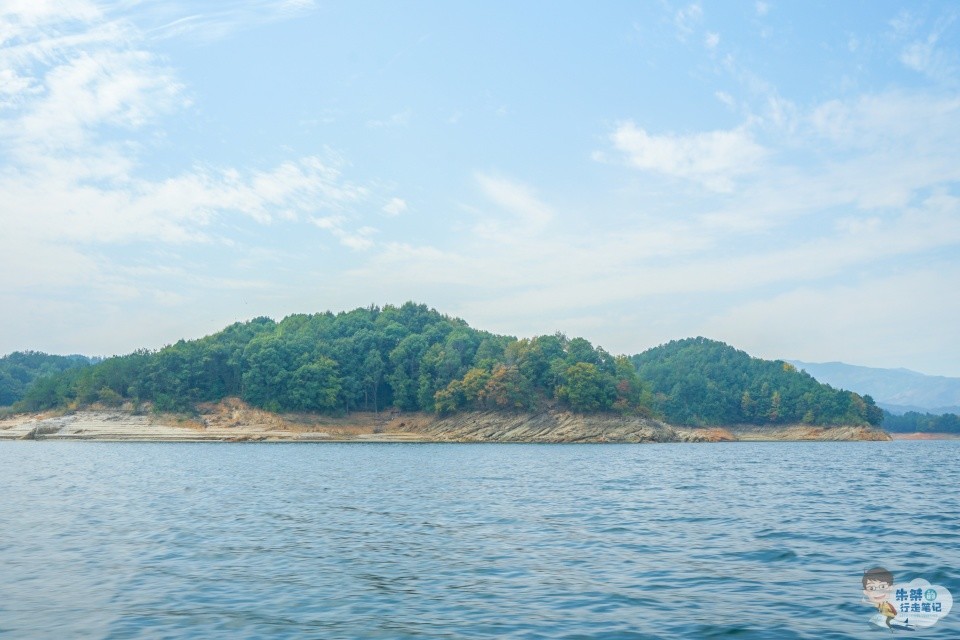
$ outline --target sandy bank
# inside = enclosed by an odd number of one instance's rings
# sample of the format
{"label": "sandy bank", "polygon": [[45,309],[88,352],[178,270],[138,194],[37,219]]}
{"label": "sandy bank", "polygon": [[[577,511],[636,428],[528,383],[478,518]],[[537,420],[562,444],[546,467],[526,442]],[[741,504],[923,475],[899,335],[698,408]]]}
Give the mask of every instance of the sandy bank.
{"label": "sandy bank", "polygon": [[933,433],[921,432],[916,433],[890,433],[892,439],[897,440],[960,440],[960,434],[950,433],[941,433],[937,432]]}
{"label": "sandy bank", "polygon": [[420,413],[355,413],[342,419],[314,414],[275,414],[255,409],[236,399],[229,399],[216,404],[202,405],[194,418],[111,409],[89,409],[66,414],[24,414],[0,419],[0,440],[192,441],[415,442],[625,443],[820,440],[889,440],[890,436],[882,431],[858,427],[814,427],[795,425],[773,428],[741,427],[702,429],[678,428],[653,419],[609,415],[589,416],[560,411],[533,413],[473,412],[443,417]]}
{"label": "sandy bank", "polygon": [[780,426],[773,428],[764,428],[753,426],[741,426],[729,428],[738,441],[888,441],[892,439],[888,433],[883,430],[861,426],[840,426],[824,427],[796,424]]}

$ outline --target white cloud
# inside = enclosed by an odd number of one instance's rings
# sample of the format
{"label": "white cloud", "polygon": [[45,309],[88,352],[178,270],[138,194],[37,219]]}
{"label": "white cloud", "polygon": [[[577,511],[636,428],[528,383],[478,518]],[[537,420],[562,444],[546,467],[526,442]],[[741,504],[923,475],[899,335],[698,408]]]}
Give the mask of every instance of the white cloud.
{"label": "white cloud", "polygon": [[[435,292],[438,287],[448,287],[453,285],[464,291],[476,291],[484,287],[486,280],[492,275],[484,258],[463,250],[446,250],[428,245],[416,245],[404,242],[388,242],[362,266],[350,270],[345,274],[345,281],[376,291],[378,287],[384,299],[391,299],[395,291],[413,291],[418,289],[427,292]],[[503,274],[497,269],[493,269],[493,278]]]}
{"label": "white cloud", "polygon": [[352,231],[347,228],[348,221],[345,216],[334,216],[314,217],[310,221],[319,228],[329,231],[342,245],[355,251],[364,251],[373,247],[375,243],[372,238],[379,230],[369,226],[364,226]]}
{"label": "white cloud", "polygon": [[581,305],[607,305],[650,296],[680,295],[743,294],[773,286],[822,281],[874,263],[879,254],[890,260],[902,255],[914,255],[960,243],[960,201],[950,196],[936,196],[900,217],[883,223],[849,224],[837,234],[828,229],[818,237],[790,244],[760,244],[748,250],[743,238],[738,238],[740,248],[733,256],[723,251],[723,240],[692,225],[668,227],[642,232],[624,233],[624,238],[603,237],[582,241],[572,238],[553,238],[527,247],[538,266],[519,268],[517,258],[503,269],[515,272],[514,282],[522,282],[520,272],[532,289],[510,299],[508,306],[549,309],[569,307],[569,300],[576,299]]}
{"label": "white cloud", "polygon": [[280,12],[300,12],[312,9],[316,7],[316,3],[315,0],[279,0],[273,4]]}
{"label": "white cloud", "polygon": [[374,242],[371,238],[377,231],[374,227],[364,226],[353,232],[343,232],[338,234],[339,239],[343,245],[358,251],[364,251],[374,246]]}
{"label": "white cloud", "polygon": [[0,6],[0,43],[8,42],[32,33],[37,27],[54,22],[76,20],[91,21],[99,18],[103,15],[95,3],[87,0],[9,0]]}
{"label": "white cloud", "polygon": [[271,170],[246,172],[197,168],[191,172],[162,181],[145,180],[122,174],[124,165],[108,172],[115,177],[102,187],[90,183],[91,172],[75,162],[50,160],[39,170],[27,172],[8,169],[0,171],[0,191],[7,206],[5,220],[19,219],[15,228],[20,237],[99,244],[148,240],[158,242],[206,241],[210,239],[210,225],[217,220],[227,220],[231,215],[242,214],[262,224],[293,219],[319,211],[342,211],[367,198],[367,189],[344,181],[337,167],[317,157],[309,157],[294,161],[286,162]]}
{"label": "white cloud", "polygon": [[[215,41],[252,26],[293,18],[317,8],[314,0],[220,0],[216,3],[160,3],[138,6],[138,19],[150,22],[143,25],[144,32],[151,38],[159,39],[172,38],[190,38],[204,42]],[[185,5],[196,13],[184,16]],[[135,0],[132,6],[143,5]]]}
{"label": "white cloud", "polygon": [[382,211],[389,216],[397,216],[409,209],[407,203],[402,199],[398,197],[394,197],[382,207]]}
{"label": "white cloud", "polygon": [[67,62],[51,69],[44,78],[45,97],[35,102],[19,121],[23,135],[33,142],[42,141],[48,146],[69,147],[85,142],[93,127],[105,124],[133,128],[141,126],[160,113],[170,110],[178,99],[181,88],[169,72],[158,66],[152,55],[142,51],[106,51],[81,52]]}
{"label": "white cloud", "polygon": [[896,16],[889,21],[894,36],[900,38],[908,37],[916,31],[922,25],[922,21],[918,16],[905,9],[899,12]]}
{"label": "white cloud", "polygon": [[729,108],[733,109],[737,105],[734,99],[729,93],[722,91],[716,91],[714,94],[717,99],[722,103]]}
{"label": "white cloud", "polygon": [[678,10],[674,16],[674,23],[677,29],[677,37],[684,40],[691,35],[702,20],[703,16],[703,11],[701,6],[697,3],[692,3]]}
{"label": "white cloud", "polygon": [[43,90],[32,78],[19,76],[13,69],[0,69],[0,109],[17,107],[25,98],[38,93]]}
{"label": "white cloud", "polygon": [[368,120],[366,124],[368,128],[388,128],[404,126],[408,125],[412,114],[412,109],[407,109],[393,114],[384,119],[376,119]]}
{"label": "white cloud", "polygon": [[513,181],[480,173],[476,173],[475,178],[485,196],[502,210],[511,214],[514,218],[510,226],[512,231],[509,235],[521,235],[527,233],[539,231],[552,220],[554,214],[550,207],[541,201],[530,187]]}
{"label": "white cloud", "polygon": [[[960,165],[953,159],[960,144],[960,100],[948,93],[892,92],[829,101],[803,110],[771,94],[764,117],[748,115],[742,126],[725,132],[702,132],[683,136],[650,134],[630,122],[620,125],[610,136],[614,150],[621,153],[628,164],[645,172],[693,180],[724,194],[736,187],[736,200],[719,200],[696,214],[704,225],[733,232],[766,232],[792,222],[797,216],[815,216],[841,206],[865,211],[905,207],[929,190],[960,181]],[[764,133],[763,147],[752,136],[753,131]],[[605,158],[611,154],[598,153],[595,158]],[[717,95],[722,102],[729,94]]]}
{"label": "white cloud", "polygon": [[957,70],[960,65],[960,57],[952,43],[957,15],[954,11],[948,11],[935,20],[931,26],[925,29],[925,20],[919,16],[907,11],[903,11],[890,21],[893,41],[901,45],[899,60],[905,67],[922,74],[937,82],[953,85],[957,84]]}
{"label": "white cloud", "polygon": [[18,160],[30,162],[33,156],[56,150],[75,148],[94,141],[100,127],[137,128],[185,102],[180,85],[161,61],[151,53],[132,46],[138,36],[131,26],[123,22],[83,21],[94,19],[99,15],[84,3],[64,3],[64,13],[35,11],[15,15],[8,6],[3,24],[13,24],[14,44],[0,50],[0,68],[7,82],[0,92],[4,104],[12,109],[0,115],[0,138],[9,153],[16,154]]}
{"label": "white cloud", "polygon": [[[934,269],[922,268],[895,275],[877,277],[862,281],[853,276],[843,283],[825,287],[802,286],[786,292],[736,305],[708,320],[701,326],[703,334],[735,344],[758,356],[776,358],[794,358],[811,361],[843,361],[877,367],[898,367],[911,360],[927,362],[925,373],[950,375],[956,372],[952,349],[944,347],[960,342],[960,323],[944,324],[938,319],[960,315],[960,297],[942,294],[954,289],[960,275],[955,265],[937,265]],[[784,353],[785,345],[790,345],[791,352]]]}
{"label": "white cloud", "polygon": [[746,129],[721,130],[685,135],[653,135],[631,122],[625,122],[610,136],[615,148],[624,154],[628,162],[633,166],[640,169],[696,181],[715,191],[728,192],[733,189],[734,180],[737,176],[754,171],[766,154],[764,148],[754,141]]}
{"label": "white cloud", "polygon": [[905,152],[912,158],[929,153],[936,149],[948,150],[953,143],[945,144],[945,140],[955,141],[960,132],[957,122],[960,112],[960,99],[954,95],[923,92],[889,92],[875,95],[863,95],[850,100],[831,100],[813,108],[807,117],[813,133],[844,149],[896,149],[896,154],[902,158]]}
{"label": "white cloud", "polygon": [[754,6],[756,12],[758,16],[762,16],[766,15],[769,11],[769,3],[758,0]]}
{"label": "white cloud", "polygon": [[720,34],[713,32],[708,32],[704,39],[704,43],[706,47],[711,50],[715,49],[719,45],[720,39]]}
{"label": "white cloud", "polygon": [[[801,343],[780,332],[768,343],[746,341],[741,334],[720,331],[737,326],[736,318],[724,325],[712,315],[715,305],[704,300],[747,307],[765,300],[770,290],[822,290],[863,272],[893,272],[899,257],[925,255],[960,245],[960,200],[942,191],[901,212],[846,216],[828,225],[797,223],[786,229],[774,229],[752,241],[754,229],[714,228],[693,219],[683,222],[683,212],[665,208],[676,217],[651,215],[640,223],[626,223],[614,229],[583,234],[563,232],[560,224],[523,236],[522,243],[490,242],[490,236],[477,234],[451,241],[443,248],[391,243],[361,268],[351,271],[347,280],[359,286],[374,278],[385,295],[397,290],[422,292],[430,299],[441,294],[450,299],[450,289],[463,292],[459,304],[452,303],[451,311],[489,328],[516,332],[519,325],[535,332],[571,328],[557,323],[557,318],[579,317],[578,326],[588,327],[585,319],[601,311],[614,314],[626,310],[652,326],[621,334],[619,346],[604,341],[606,347],[636,351],[659,340],[699,333],[721,338],[773,357],[800,356],[783,352],[784,345]],[[793,198],[805,188],[815,192],[819,185],[801,182],[794,187],[777,183],[756,203],[757,207]],[[832,326],[836,337],[858,332],[860,326],[838,322],[831,325],[831,306],[817,306],[824,328]],[[821,201],[800,202],[798,215],[816,215],[837,205],[832,191]],[[853,318],[862,324],[877,321],[872,315],[862,314]],[[637,309],[657,308],[647,321]],[[554,219],[563,219],[564,211],[553,211]],[[923,295],[931,295],[931,288],[922,288]]]}
{"label": "white cloud", "polygon": [[900,55],[900,60],[906,67],[923,74],[935,80],[956,83],[956,74],[958,66],[958,60],[956,52],[945,49],[939,45],[940,33],[933,32],[926,39],[912,42],[903,48]]}
{"label": "white cloud", "polygon": [[[647,217],[608,231],[595,230],[583,235],[564,232],[567,211],[555,210],[527,185],[481,173],[475,176],[485,196],[499,208],[493,213],[478,208],[474,213],[484,216],[482,226],[448,250],[395,244],[353,275],[358,278],[379,274],[384,288],[444,290],[451,285],[466,288],[477,302],[464,302],[458,311],[496,324],[498,315],[537,317],[653,301],[671,306],[693,332],[706,312],[684,308],[680,298],[695,299],[720,294],[736,299],[751,298],[771,288],[816,286],[866,269],[878,270],[878,255],[886,262],[960,245],[960,203],[948,188],[937,187],[960,179],[960,166],[951,160],[960,144],[960,122],[953,99],[886,94],[817,106],[782,118],[767,117],[764,122],[771,141],[780,147],[760,147],[746,125],[732,130],[682,136],[649,134],[630,123],[620,126],[610,140],[633,166],[652,173],[689,179],[720,189],[738,181],[736,198],[711,199],[711,209],[692,199],[638,204],[652,208]],[[788,153],[798,148],[802,160],[810,149],[823,153],[840,150],[831,163],[807,165]],[[512,214],[510,221],[494,215],[497,211]],[[523,242],[502,241],[511,235]]]}
{"label": "white cloud", "polygon": [[923,72],[930,68],[936,43],[936,38],[932,37],[927,40],[922,42],[915,42],[907,46],[902,52],[900,58],[901,62],[908,67],[916,71]]}
{"label": "white cloud", "polygon": [[318,227],[322,229],[328,230],[340,227],[346,220],[341,216],[325,216],[323,217],[316,217],[311,220]]}
{"label": "white cloud", "polygon": [[[11,287],[34,286],[54,291],[64,287],[82,286],[93,299],[99,290],[109,299],[140,279],[121,258],[107,258],[106,246],[141,242],[153,245],[201,242],[230,246],[234,243],[224,237],[243,217],[260,224],[290,223],[322,215],[338,215],[347,220],[337,230],[338,241],[354,250],[370,247],[374,230],[353,219],[360,204],[371,198],[370,188],[348,181],[342,173],[343,162],[333,152],[287,160],[265,170],[200,165],[165,178],[143,177],[139,154],[145,134],[155,133],[163,116],[181,112],[188,104],[175,72],[149,50],[145,36],[130,22],[111,18],[89,2],[9,2],[0,7],[0,36],[6,44],[0,56],[0,188],[0,218],[4,231],[0,240],[0,258]],[[154,299],[168,303],[176,298],[162,295]],[[292,9],[274,3],[270,11]]]}

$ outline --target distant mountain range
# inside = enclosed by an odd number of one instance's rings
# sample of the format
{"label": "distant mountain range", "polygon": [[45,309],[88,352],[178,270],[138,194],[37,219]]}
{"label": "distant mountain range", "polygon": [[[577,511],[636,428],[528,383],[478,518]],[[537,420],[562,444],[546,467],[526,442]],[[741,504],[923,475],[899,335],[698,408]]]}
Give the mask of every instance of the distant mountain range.
{"label": "distant mountain range", "polygon": [[960,378],[927,375],[901,368],[895,369],[874,368],[851,365],[839,362],[813,363],[790,361],[797,368],[805,371],[819,381],[838,388],[871,395],[879,406],[894,414],[901,414],[911,411],[934,413],[960,413]]}

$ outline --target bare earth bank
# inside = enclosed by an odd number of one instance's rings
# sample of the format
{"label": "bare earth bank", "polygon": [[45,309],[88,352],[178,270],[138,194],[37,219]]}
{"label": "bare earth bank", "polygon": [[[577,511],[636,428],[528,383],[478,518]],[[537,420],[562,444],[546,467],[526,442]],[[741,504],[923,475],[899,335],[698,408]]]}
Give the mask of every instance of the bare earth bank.
{"label": "bare earth bank", "polygon": [[92,408],[61,415],[49,413],[23,414],[0,419],[0,440],[31,439],[133,441],[298,441],[327,442],[359,441],[378,442],[463,442],[610,443],[830,440],[891,440],[887,432],[858,426],[824,427],[789,425],[772,428],[740,427],[697,429],[675,427],[653,419],[607,415],[583,415],[553,410],[536,413],[473,412],[443,417],[424,413],[355,413],[342,419],[314,414],[275,414],[255,409],[235,398],[202,406],[198,417],[186,418],[168,414],[138,413],[120,409]]}
{"label": "bare earth bank", "polygon": [[925,432],[919,433],[890,433],[892,439],[897,440],[960,440],[960,434],[951,433]]}

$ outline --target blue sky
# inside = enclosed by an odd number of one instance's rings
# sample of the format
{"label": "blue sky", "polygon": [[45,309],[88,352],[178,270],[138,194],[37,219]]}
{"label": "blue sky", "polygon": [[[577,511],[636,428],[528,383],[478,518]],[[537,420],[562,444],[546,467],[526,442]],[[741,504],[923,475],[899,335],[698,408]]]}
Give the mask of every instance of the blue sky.
{"label": "blue sky", "polygon": [[146,1],[0,0],[0,353],[23,349],[108,355],[204,335],[237,320],[416,300],[488,330],[524,337],[559,331],[585,337],[615,353],[635,353],[672,339],[700,335],[724,340],[756,356],[909,368],[927,373],[960,376],[960,8],[949,2],[328,2],[301,0]]}

